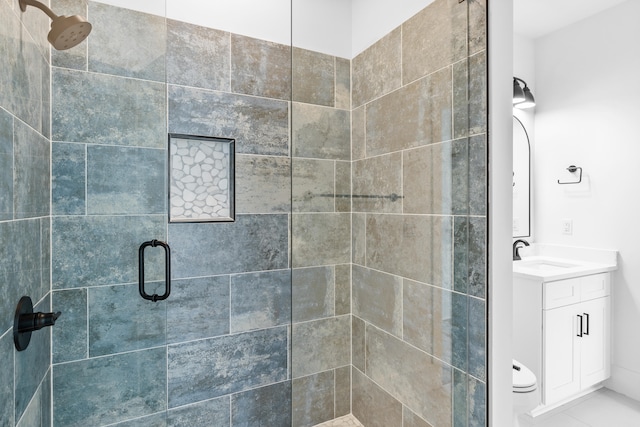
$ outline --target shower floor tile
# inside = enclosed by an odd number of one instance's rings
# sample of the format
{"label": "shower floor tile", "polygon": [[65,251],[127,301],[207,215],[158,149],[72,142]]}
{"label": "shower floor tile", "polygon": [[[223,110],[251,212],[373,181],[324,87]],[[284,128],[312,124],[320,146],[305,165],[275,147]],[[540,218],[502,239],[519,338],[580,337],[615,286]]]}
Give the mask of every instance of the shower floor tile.
{"label": "shower floor tile", "polygon": [[365,427],[351,414],[345,416],[316,425],[315,427]]}

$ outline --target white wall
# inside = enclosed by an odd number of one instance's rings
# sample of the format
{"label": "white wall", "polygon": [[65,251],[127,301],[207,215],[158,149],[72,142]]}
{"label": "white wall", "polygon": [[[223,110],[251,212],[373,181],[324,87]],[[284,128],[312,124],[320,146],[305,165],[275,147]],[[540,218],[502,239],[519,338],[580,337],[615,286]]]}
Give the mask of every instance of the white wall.
{"label": "white wall", "polygon": [[[535,123],[536,128],[534,185],[535,189],[534,213],[536,234],[538,242],[619,250],[619,269],[615,276],[614,293],[614,344],[612,378],[609,387],[640,400],[640,251],[638,247],[640,207],[640,140],[638,129],[640,118],[640,59],[637,43],[640,38],[640,26],[636,23],[640,13],[640,1],[630,0],[625,3],[537,40],[535,45],[536,83],[535,94],[537,103]],[[583,167],[583,183],[578,185],[558,185],[556,181],[571,178],[564,169],[571,164]],[[573,235],[561,234],[561,219],[573,220]]]}

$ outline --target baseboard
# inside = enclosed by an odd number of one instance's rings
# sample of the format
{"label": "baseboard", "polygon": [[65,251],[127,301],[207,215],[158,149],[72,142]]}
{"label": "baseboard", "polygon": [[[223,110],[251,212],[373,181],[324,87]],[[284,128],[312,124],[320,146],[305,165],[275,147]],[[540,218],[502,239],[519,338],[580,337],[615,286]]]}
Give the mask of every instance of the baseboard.
{"label": "baseboard", "polygon": [[567,404],[595,391],[603,387],[603,383],[599,383],[595,385],[583,390],[576,394],[554,403],[547,405],[540,405],[534,409],[530,413],[525,414],[533,418],[537,417],[561,406]]}
{"label": "baseboard", "polygon": [[616,365],[611,365],[611,377],[603,384],[608,388],[616,392],[627,396],[637,401],[640,401],[640,372],[637,372],[626,369]]}

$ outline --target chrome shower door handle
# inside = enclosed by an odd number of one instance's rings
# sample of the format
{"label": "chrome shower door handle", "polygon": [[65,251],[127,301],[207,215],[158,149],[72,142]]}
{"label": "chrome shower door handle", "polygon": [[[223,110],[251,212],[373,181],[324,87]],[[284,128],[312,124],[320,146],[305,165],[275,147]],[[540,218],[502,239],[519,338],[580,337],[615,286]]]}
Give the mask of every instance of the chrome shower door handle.
{"label": "chrome shower door handle", "polygon": [[[155,302],[166,299],[170,296],[171,282],[171,274],[170,267],[171,263],[170,248],[168,244],[154,239],[155,240],[144,242],[139,249],[139,293],[143,299]],[[144,251],[148,246],[155,247],[160,246],[164,249],[165,255],[165,292],[161,295],[156,294],[150,295],[146,293],[145,288],[144,265]]]}

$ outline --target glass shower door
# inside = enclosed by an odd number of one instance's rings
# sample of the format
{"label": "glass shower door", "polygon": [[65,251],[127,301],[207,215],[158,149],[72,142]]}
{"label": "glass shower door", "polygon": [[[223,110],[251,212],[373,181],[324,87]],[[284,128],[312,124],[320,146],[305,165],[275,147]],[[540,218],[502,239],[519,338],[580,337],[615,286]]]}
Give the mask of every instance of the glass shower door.
{"label": "glass shower door", "polygon": [[354,417],[365,425],[412,425],[457,426],[484,425],[486,380],[486,73],[485,0],[427,0],[409,3],[353,1],[337,2],[293,0],[292,125],[292,351],[293,427],[312,426],[343,416]]}
{"label": "glass shower door", "polygon": [[[53,426],[93,426],[256,425],[289,426],[291,394],[289,367],[291,304],[291,274],[289,265],[290,163],[289,155],[290,47],[290,1],[132,1],[90,1],[80,6],[95,28],[84,48],[53,55],[52,88],[52,179],[52,307],[64,313],[53,333]],[[165,301],[144,300],[138,293],[139,245],[156,239],[171,247],[171,293]],[[235,216],[225,221],[168,222],[169,185],[183,185],[179,207],[193,211],[200,209],[201,186],[232,188]],[[180,168],[169,145],[168,134],[233,140],[235,161],[227,168],[215,152],[205,159],[196,153],[180,152]],[[165,254],[161,246],[148,245],[145,250],[145,291],[149,295],[165,293]],[[168,176],[171,161],[173,177]]]}

